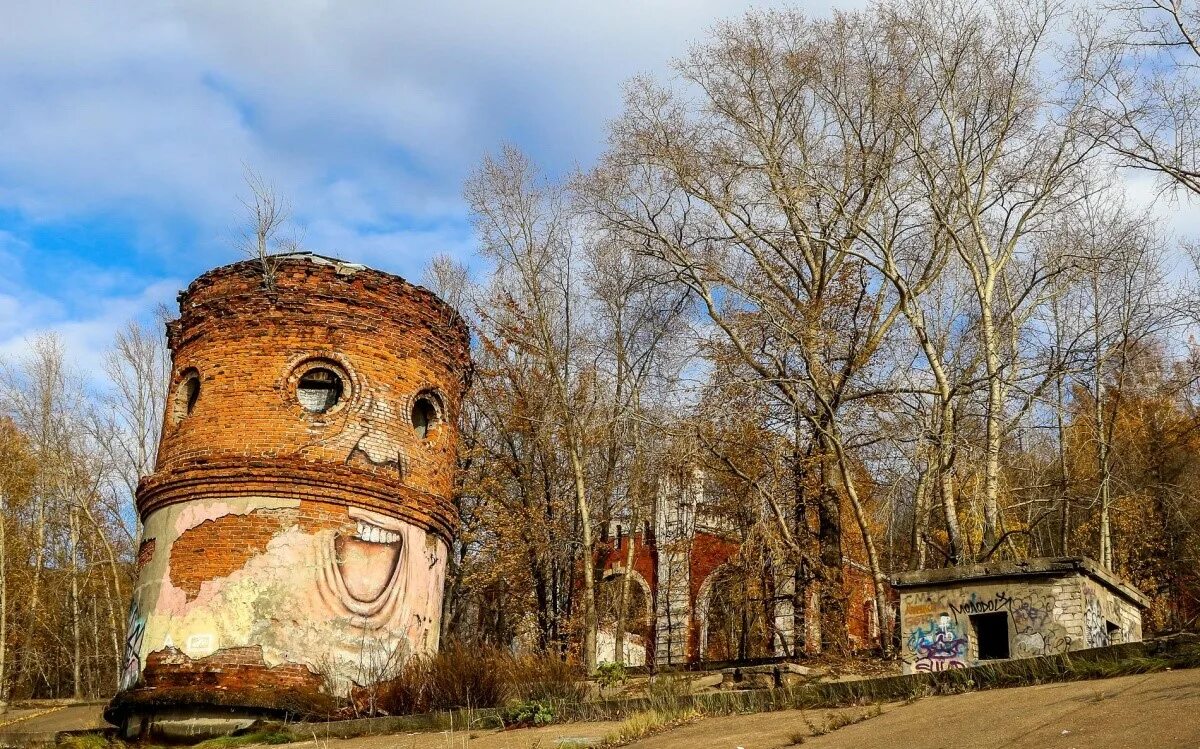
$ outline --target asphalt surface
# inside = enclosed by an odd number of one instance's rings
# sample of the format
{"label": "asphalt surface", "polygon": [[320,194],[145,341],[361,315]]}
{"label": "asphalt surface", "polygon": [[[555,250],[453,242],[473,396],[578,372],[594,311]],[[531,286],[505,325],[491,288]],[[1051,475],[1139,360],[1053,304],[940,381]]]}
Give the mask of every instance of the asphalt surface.
{"label": "asphalt surface", "polygon": [[[925,698],[909,703],[815,711],[788,711],[701,719],[631,744],[631,749],[772,749],[802,744],[806,749],[1001,749],[1169,749],[1200,749],[1200,673],[1199,669],[1167,672],[1105,680],[1053,684]],[[306,743],[314,749],[443,749],[525,749],[588,745],[571,739],[598,740],[614,729],[616,724],[592,723],[500,732],[421,734]]]}
{"label": "asphalt surface", "polygon": [[51,740],[58,731],[69,730],[99,729],[107,726],[102,716],[103,703],[70,705],[51,705],[27,708],[12,708],[0,715],[0,746],[19,745],[26,739]]}
{"label": "asphalt surface", "polygon": [[[1200,668],[1103,680],[1044,685],[925,698],[909,703],[815,711],[790,711],[699,719],[631,744],[634,749],[773,749],[801,744],[807,749],[851,748],[856,749],[1026,749],[1164,749],[1175,748],[1200,749]],[[616,723],[577,723],[522,730],[419,733],[304,742],[290,746],[318,749],[547,749],[593,745],[616,729]],[[0,736],[103,726],[99,704],[11,711],[0,716]]]}

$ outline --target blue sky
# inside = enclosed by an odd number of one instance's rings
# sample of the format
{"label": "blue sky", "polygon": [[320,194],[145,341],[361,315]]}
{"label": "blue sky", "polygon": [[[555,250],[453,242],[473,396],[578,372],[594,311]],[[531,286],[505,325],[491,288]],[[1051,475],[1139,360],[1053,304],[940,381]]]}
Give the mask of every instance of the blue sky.
{"label": "blue sky", "polygon": [[[604,146],[605,122],[620,111],[622,83],[637,73],[667,74],[670,62],[718,20],[740,15],[754,0],[606,0],[602,2],[410,2],[256,1],[33,3],[0,2],[0,358],[17,354],[31,334],[57,330],[79,368],[93,369],[116,328],[132,317],[149,318],[156,303],[173,305],[176,292],[205,269],[241,258],[234,247],[244,164],[267,176],[295,205],[295,222],[305,247],[412,277],[438,252],[470,259],[472,239],[461,194],[462,180],[483,154],[513,141],[553,172],[587,165]],[[857,0],[815,0],[802,6],[814,15],[862,4]],[[1154,192],[1148,180],[1132,191],[1149,200]]]}
{"label": "blue sky", "polygon": [[738,15],[754,3],[743,0],[693,0],[574,2],[232,2],[0,3],[0,357],[18,354],[28,336],[47,330],[59,331],[78,366],[92,369],[115,329],[132,316],[148,318],[156,303],[173,305],[176,292],[209,267],[240,259],[234,245],[244,164],[267,176],[294,204],[295,222],[306,247],[414,277],[437,252],[470,258],[473,244],[460,191],[463,179],[483,154],[510,140],[554,172],[586,164],[603,148],[605,121],[619,112],[622,82],[641,72],[660,73],[719,19]]}

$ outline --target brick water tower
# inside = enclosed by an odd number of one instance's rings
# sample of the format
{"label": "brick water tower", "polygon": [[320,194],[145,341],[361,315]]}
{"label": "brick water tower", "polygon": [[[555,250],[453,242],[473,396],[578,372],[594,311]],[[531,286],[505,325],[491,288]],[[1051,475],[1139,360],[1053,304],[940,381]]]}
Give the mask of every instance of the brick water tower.
{"label": "brick water tower", "polygon": [[438,644],[445,564],[457,517],[451,498],[457,436],[454,418],[469,377],[469,336],[462,317],[434,294],[395,276],[333,259],[305,253],[274,257],[268,274],[257,260],[237,263],[202,274],[180,296],[180,317],[166,326],[173,365],[156,471],[141,482],[135,499],[143,524],[120,690],[105,714],[130,736],[197,716],[209,721],[240,721],[256,715],[292,713],[375,682],[411,654],[432,652]]}

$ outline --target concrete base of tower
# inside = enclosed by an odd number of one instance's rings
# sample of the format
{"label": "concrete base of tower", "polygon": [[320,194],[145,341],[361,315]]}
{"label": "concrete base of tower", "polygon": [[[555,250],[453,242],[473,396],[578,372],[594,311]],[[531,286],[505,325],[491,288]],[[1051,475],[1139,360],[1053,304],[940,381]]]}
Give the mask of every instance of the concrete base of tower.
{"label": "concrete base of tower", "polygon": [[130,740],[155,740],[169,743],[190,744],[247,730],[264,719],[269,720],[273,717],[251,709],[213,706],[194,706],[166,708],[129,713],[119,721],[119,730],[123,739]]}
{"label": "concrete base of tower", "polygon": [[117,694],[104,710],[104,719],[117,727],[122,738],[152,740],[164,743],[188,744],[253,729],[258,725],[306,720],[327,720],[334,714],[335,702],[330,696],[320,692],[281,685],[241,686],[222,685],[214,679],[208,685],[161,687],[140,686]]}

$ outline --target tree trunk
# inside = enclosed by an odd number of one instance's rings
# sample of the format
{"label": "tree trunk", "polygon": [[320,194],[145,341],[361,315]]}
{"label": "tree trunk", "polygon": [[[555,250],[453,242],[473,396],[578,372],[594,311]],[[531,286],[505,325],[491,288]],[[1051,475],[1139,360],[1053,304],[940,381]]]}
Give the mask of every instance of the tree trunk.
{"label": "tree trunk", "polygon": [[[33,634],[37,628],[37,617],[40,606],[40,593],[41,575],[45,560],[46,528],[45,500],[46,494],[41,493],[36,500],[37,508],[34,531],[35,554],[32,578],[22,630],[27,643],[26,652],[20,654],[17,670],[12,685],[13,692],[24,689],[30,677],[29,671],[34,655],[32,644]],[[33,694],[31,686],[29,694]]]}
{"label": "tree trunk", "polygon": [[924,570],[927,561],[928,545],[925,534],[929,516],[929,492],[928,485],[930,468],[928,467],[920,471],[914,493],[914,502],[913,519],[911,531],[911,546],[908,567],[912,570]]}
{"label": "tree trunk", "polygon": [[625,664],[624,648],[627,625],[627,613],[629,596],[635,558],[635,548],[636,542],[634,532],[637,526],[638,518],[635,508],[631,515],[630,528],[625,537],[626,543],[624,566],[626,572],[621,576],[617,610],[616,629],[614,636],[614,659],[616,663]]}
{"label": "tree trunk", "polygon": [[7,533],[8,507],[7,495],[0,491],[0,715],[7,709],[9,692],[8,687],[8,617],[7,594],[8,586],[7,563]]}
{"label": "tree trunk", "polygon": [[948,560],[951,565],[959,565],[963,560],[964,546],[958,516],[956,490],[954,476],[956,453],[955,439],[956,441],[955,418],[953,402],[945,396],[942,400],[939,448],[939,490],[948,538]]}
{"label": "tree trunk", "polygon": [[568,438],[570,445],[570,459],[574,482],[574,489],[580,525],[582,553],[584,612],[583,658],[587,673],[591,674],[596,669],[596,650],[598,623],[596,605],[595,568],[589,504],[587,496],[579,438],[572,428]]}
{"label": "tree trunk", "polygon": [[[86,517],[90,523],[105,550],[113,588],[113,594],[117,600],[122,599],[121,577],[115,552],[112,545],[88,504],[84,503],[83,508]],[[118,607],[111,605],[111,600],[108,609],[110,631],[115,654],[114,689],[119,685],[121,675],[123,650],[121,641],[125,634],[123,630],[123,623],[119,617],[117,611]],[[131,573],[136,576],[138,572],[135,567]],[[140,540],[140,532],[135,538]],[[132,582],[136,585],[136,579]]]}
{"label": "tree trunk", "polygon": [[831,435],[829,439],[836,453],[841,479],[844,486],[863,540],[869,569],[872,576],[874,602],[879,632],[879,643],[882,651],[886,656],[891,650],[890,630],[888,626],[887,582],[881,567],[872,534],[848,464],[848,457],[837,435]]}
{"label": "tree trunk", "polygon": [[1056,421],[1058,448],[1059,480],[1060,523],[1059,536],[1059,553],[1064,556],[1070,555],[1070,510],[1069,487],[1070,483],[1067,450],[1067,436],[1065,422],[1065,405],[1064,382],[1060,364],[1060,372],[1056,380]]}
{"label": "tree trunk", "polygon": [[1099,562],[1105,569],[1112,569],[1112,546],[1110,513],[1111,487],[1111,474],[1107,434],[1106,431],[1102,389],[1099,379],[1100,373],[1096,372],[1097,379],[1094,397],[1095,402],[1096,450],[1096,457],[1099,475],[1100,513],[1099,546]]}
{"label": "tree trunk", "polygon": [[817,535],[820,566],[819,576],[821,645],[822,651],[838,655],[849,654],[846,596],[844,587],[841,512],[839,494],[831,484],[828,464],[829,458],[825,457],[821,462],[821,485],[817,499],[818,530]]}
{"label": "tree trunk", "polygon": [[71,558],[70,584],[71,620],[73,655],[72,671],[73,685],[73,697],[77,700],[82,699],[82,676],[81,669],[82,665],[78,571],[78,546],[79,536],[77,514],[73,507],[69,512],[69,542]]}
{"label": "tree trunk", "polygon": [[[1003,401],[1002,383],[1000,377],[998,358],[992,350],[985,355],[988,362],[988,401],[986,417],[985,440],[986,444],[985,477],[983,504],[983,524],[980,550],[986,554],[994,548],[999,537],[1000,517],[999,505],[1000,459],[1002,435]],[[987,343],[988,348],[992,348],[992,343]]]}

